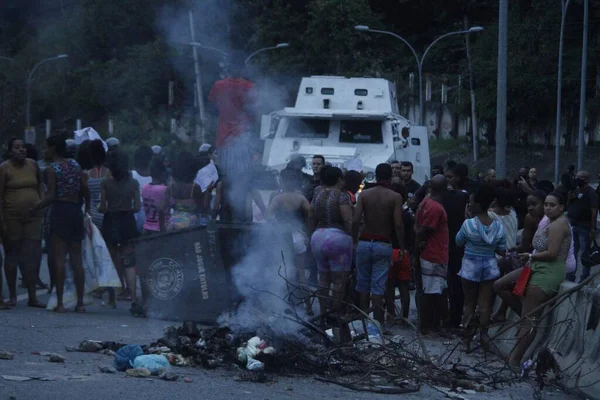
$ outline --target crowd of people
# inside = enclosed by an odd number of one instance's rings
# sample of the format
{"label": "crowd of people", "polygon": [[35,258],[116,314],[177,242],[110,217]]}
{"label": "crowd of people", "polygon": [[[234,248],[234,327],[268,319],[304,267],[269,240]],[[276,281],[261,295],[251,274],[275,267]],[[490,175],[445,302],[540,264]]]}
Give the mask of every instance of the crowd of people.
{"label": "crowd of people", "polygon": [[[268,210],[269,217],[284,222],[294,221],[294,240],[299,280],[303,278],[312,263],[318,268],[318,295],[321,312],[348,312],[346,303],[351,302],[366,314],[371,312],[381,328],[397,320],[395,301],[398,288],[403,319],[409,318],[410,290],[416,288],[421,334],[442,334],[462,332],[467,350],[477,331],[483,348],[490,348],[488,330],[492,323],[504,323],[509,308],[519,315],[528,314],[556,295],[563,280],[575,280],[578,252],[585,250],[595,234],[599,194],[590,186],[589,173],[569,167],[557,188],[549,181],[538,180],[535,168],[521,168],[517,181],[497,180],[493,169],[476,177],[469,177],[468,165],[449,161],[446,167],[433,166],[430,180],[420,185],[412,179],[413,165],[409,162],[394,161],[376,166],[375,182],[363,182],[363,174],[327,165],[323,156],[317,155],[312,160],[312,176],[301,173],[306,161],[301,157],[294,157],[280,176],[281,191],[273,194]],[[541,315],[541,309],[520,326],[518,344],[510,355],[510,363],[517,366],[535,336],[533,321]],[[513,290],[518,279],[528,279],[524,294],[516,295]],[[587,279],[591,270],[582,265],[580,280]],[[498,312],[492,313],[496,302]]]}
{"label": "crowd of people", "polygon": [[[211,220],[251,222],[253,200],[269,222],[274,220],[291,228],[298,282],[316,277],[320,313],[344,314],[351,302],[366,315],[372,312],[376,324],[368,327],[379,331],[393,322],[410,318],[410,291],[417,289],[418,321],[421,334],[444,334],[460,329],[467,347],[478,330],[482,348],[489,346],[489,325],[504,322],[509,308],[519,315],[528,314],[553,297],[564,280],[575,280],[578,253],[587,249],[595,235],[599,193],[591,187],[589,173],[569,167],[556,188],[548,181],[538,180],[535,168],[521,168],[517,181],[497,180],[493,169],[472,178],[467,165],[449,161],[445,167],[433,166],[430,179],[421,185],[414,180],[412,163],[394,161],[376,166],[374,182],[367,182],[362,171],[345,171],[327,164],[324,157],[316,154],[311,161],[312,176],[304,173],[306,159],[295,155],[278,177],[279,188],[273,192],[267,206],[254,188],[254,159],[245,163],[243,180],[228,172],[208,184],[197,181],[201,171],[210,164],[222,172],[221,162],[209,145],[202,145],[198,153],[180,152],[171,164],[159,146],[139,146],[133,155],[133,169],[116,139],[87,141],[77,146],[61,134],[47,138],[42,160],[38,160],[35,148],[16,138],[8,141],[6,159],[0,166],[0,223],[5,254],[4,273],[9,291],[6,302],[0,292],[0,310],[17,306],[17,277],[20,270],[30,307],[46,307],[36,297],[36,288],[47,286],[39,279],[42,251],[47,251],[51,290],[56,290],[56,312],[66,312],[63,302],[66,268],[72,268],[77,297],[76,312],[84,312],[84,269],[82,263],[82,241],[94,225],[104,240],[121,281],[120,294],[109,288],[96,290],[95,297],[108,296],[108,306],[114,308],[119,300],[131,302],[131,314],[144,317],[147,289],[141,281],[142,298],[136,297],[137,265],[132,241],[138,237],[206,225]],[[510,356],[510,363],[517,365],[536,334],[531,321],[539,317],[539,312],[522,324],[519,333],[520,340]],[[529,273],[526,289],[522,295],[514,292],[515,283]],[[226,170],[237,170],[232,158],[225,152]],[[590,269],[582,265],[580,280],[589,277]],[[399,293],[401,314],[396,316],[396,289]],[[306,313],[313,314],[313,305],[306,295]]]}
{"label": "crowd of people", "polygon": [[[56,294],[56,312],[66,312],[63,300],[67,268],[72,268],[77,300],[74,312],[84,312],[85,273],[82,258],[82,243],[86,234],[92,236],[95,227],[102,237],[121,280],[121,291],[117,294],[113,288],[100,288],[93,293],[98,299],[108,293],[108,307],[115,308],[118,300],[131,302],[131,313],[136,316],[145,316],[146,286],[141,282],[142,299],[136,297],[137,269],[133,240],[137,237],[205,225],[220,211],[220,195],[213,196],[213,190],[219,192],[220,184],[217,178],[202,190],[197,178],[200,169],[214,162],[211,147],[203,146],[198,153],[181,152],[172,164],[166,159],[160,146],[138,146],[133,155],[133,168],[130,168],[129,155],[122,150],[117,139],[85,141],[78,146],[63,134],[56,134],[46,139],[43,156],[39,161],[35,148],[14,137],[7,144],[6,160],[0,166],[0,217],[2,242],[5,252],[4,273],[9,291],[7,302],[2,295],[2,276],[0,272],[0,310],[11,309],[17,305],[17,276],[20,269],[23,287],[28,288],[28,306],[44,308],[44,304],[37,299],[37,288],[47,288]],[[43,251],[48,253],[49,286],[40,280],[40,265]]]}

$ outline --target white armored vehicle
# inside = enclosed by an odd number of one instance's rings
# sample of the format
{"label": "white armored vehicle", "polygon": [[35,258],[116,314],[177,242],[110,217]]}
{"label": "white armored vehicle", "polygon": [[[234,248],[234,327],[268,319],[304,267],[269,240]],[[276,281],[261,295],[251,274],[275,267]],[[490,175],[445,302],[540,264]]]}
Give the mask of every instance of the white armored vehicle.
{"label": "white armored vehicle", "polygon": [[344,169],[350,160],[355,165],[359,159],[362,163],[362,170],[366,173],[374,171],[378,164],[393,160],[413,162],[414,170],[414,179],[422,184],[429,177],[430,167],[428,135],[425,127],[413,125],[405,118],[399,115],[395,86],[385,79],[371,78],[352,78],[321,76],[314,76],[302,79],[295,106],[274,112],[262,118],[261,131],[261,138],[265,140],[263,163],[266,167],[279,170],[283,169],[294,155],[298,154],[306,157],[308,170],[312,157],[317,154],[323,155],[328,163]]}

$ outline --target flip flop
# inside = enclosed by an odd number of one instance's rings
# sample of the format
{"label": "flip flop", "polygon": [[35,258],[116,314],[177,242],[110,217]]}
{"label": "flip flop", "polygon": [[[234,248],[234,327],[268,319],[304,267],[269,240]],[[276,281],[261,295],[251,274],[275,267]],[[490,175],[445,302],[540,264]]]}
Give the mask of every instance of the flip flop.
{"label": "flip flop", "polygon": [[33,303],[28,302],[28,307],[37,308],[42,308],[42,309],[46,308],[46,305],[38,301],[37,301]]}
{"label": "flip flop", "polygon": [[42,289],[48,289],[48,285],[43,282],[39,278],[36,283],[37,288]]}

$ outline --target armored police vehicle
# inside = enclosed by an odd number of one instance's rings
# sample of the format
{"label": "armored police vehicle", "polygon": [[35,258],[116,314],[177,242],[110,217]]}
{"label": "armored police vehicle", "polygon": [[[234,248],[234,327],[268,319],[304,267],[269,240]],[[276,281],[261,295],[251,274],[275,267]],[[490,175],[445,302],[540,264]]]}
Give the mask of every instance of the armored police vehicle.
{"label": "armored police vehicle", "polygon": [[413,162],[414,170],[414,179],[421,183],[429,178],[430,168],[428,137],[426,127],[414,125],[399,114],[395,85],[385,79],[373,78],[350,78],[330,76],[315,76],[302,79],[295,106],[283,109],[262,117],[261,138],[265,141],[263,164],[267,167],[279,170],[283,169],[294,155],[303,155],[307,161],[307,173],[311,173],[310,161],[315,154],[323,155],[328,163],[343,168],[359,165],[364,173],[373,172],[378,164],[393,160]]}

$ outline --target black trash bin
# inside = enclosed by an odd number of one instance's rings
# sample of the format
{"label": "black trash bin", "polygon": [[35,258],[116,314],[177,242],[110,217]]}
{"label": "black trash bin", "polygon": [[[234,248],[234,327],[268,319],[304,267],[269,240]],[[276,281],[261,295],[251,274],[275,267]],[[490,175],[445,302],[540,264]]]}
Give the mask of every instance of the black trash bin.
{"label": "black trash bin", "polygon": [[[220,315],[231,308],[234,303],[242,300],[235,289],[230,272],[232,268],[242,262],[249,249],[256,249],[259,245],[273,260],[275,252],[289,254],[292,248],[291,234],[282,241],[281,232],[260,224],[222,224],[218,223],[205,227],[194,228],[142,237],[135,241],[135,252],[141,281],[147,285],[149,294],[146,303],[148,310],[147,315],[151,318],[182,321],[189,320],[205,324],[214,324]],[[285,243],[274,247],[275,240],[269,241],[269,235],[277,237],[277,243]]]}

